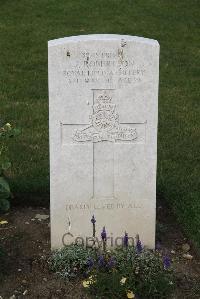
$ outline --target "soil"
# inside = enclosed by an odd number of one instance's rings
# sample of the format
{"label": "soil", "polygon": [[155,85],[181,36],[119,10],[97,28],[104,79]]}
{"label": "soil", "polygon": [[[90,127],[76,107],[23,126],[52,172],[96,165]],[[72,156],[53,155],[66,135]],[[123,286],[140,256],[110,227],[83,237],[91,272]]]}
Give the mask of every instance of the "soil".
{"label": "soil", "polygon": [[[44,298],[54,299],[61,298],[75,298],[84,299],[88,298],[85,293],[79,280],[68,282],[58,277],[48,269],[47,259],[50,253],[50,230],[49,219],[40,221],[35,218],[36,214],[49,214],[49,210],[45,208],[33,208],[16,207],[0,217],[0,220],[8,220],[7,224],[0,225],[0,245],[4,248],[8,255],[3,266],[0,263],[0,293],[1,299]],[[170,299],[200,299],[200,258],[190,243],[184,236],[169,210],[160,206],[158,212],[157,238],[161,246],[161,250],[169,254],[172,260],[176,275],[176,291]],[[190,249],[188,253],[194,257],[191,260],[183,257],[184,252],[182,246],[185,242],[190,245]]]}

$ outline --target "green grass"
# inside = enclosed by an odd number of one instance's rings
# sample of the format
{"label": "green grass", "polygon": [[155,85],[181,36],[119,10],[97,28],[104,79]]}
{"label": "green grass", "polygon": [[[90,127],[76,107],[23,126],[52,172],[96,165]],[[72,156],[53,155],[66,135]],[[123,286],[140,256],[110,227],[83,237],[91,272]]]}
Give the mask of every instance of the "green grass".
{"label": "green grass", "polygon": [[29,193],[43,194],[49,192],[48,139],[48,100],[47,67],[47,40],[73,35],[96,33],[112,33],[136,35],[157,39],[161,46],[160,71],[159,118],[158,153],[158,191],[172,206],[179,220],[191,238],[200,246],[200,153],[200,108],[198,94],[199,67],[200,53],[198,46],[200,32],[198,23],[200,18],[199,12],[200,8],[199,0],[98,0],[58,0],[0,0],[0,101],[1,105],[0,114],[6,120],[22,128],[22,134],[17,140],[10,144],[10,156],[14,163],[12,171],[12,188],[15,193]]}

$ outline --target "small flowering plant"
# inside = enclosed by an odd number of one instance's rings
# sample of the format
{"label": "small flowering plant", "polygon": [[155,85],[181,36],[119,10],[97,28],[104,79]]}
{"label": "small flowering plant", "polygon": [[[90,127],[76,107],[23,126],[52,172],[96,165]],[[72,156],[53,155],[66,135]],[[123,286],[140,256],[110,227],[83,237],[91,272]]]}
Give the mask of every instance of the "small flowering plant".
{"label": "small flowering plant", "polygon": [[150,299],[159,298],[166,298],[170,292],[172,292],[174,285],[173,273],[169,256],[165,255],[162,257],[161,253],[158,251],[149,250],[144,247],[140,239],[139,235],[136,235],[136,240],[135,245],[129,245],[129,237],[127,231],[122,238],[122,246],[111,251],[108,251],[106,247],[107,234],[104,226],[101,235],[103,243],[103,254],[100,255],[98,261],[98,266],[95,270],[95,265],[94,263],[92,272],[95,277],[95,281],[90,286],[87,290],[92,294],[97,294],[103,298],[110,298],[112,293],[113,298],[152,298]]}
{"label": "small flowering plant", "polygon": [[[104,225],[100,233],[102,242],[99,247],[86,248],[82,245],[77,245],[73,244],[65,247],[54,253],[50,261],[51,269],[55,271],[64,278],[72,278],[76,276],[84,276],[85,279],[82,281],[82,285],[87,292],[95,298],[138,298],[149,299],[168,298],[169,294],[173,291],[174,285],[173,273],[169,256],[165,255],[163,257],[159,250],[149,250],[144,247],[138,235],[136,237],[135,245],[130,245],[127,231],[122,238],[122,246],[108,251],[107,244],[107,232]],[[93,229],[92,234],[95,241],[96,225],[97,220],[93,214],[91,221]]]}
{"label": "small flowering plant", "polygon": [[97,261],[95,261],[92,268],[91,267],[88,275],[94,277],[93,283],[87,287],[87,291],[92,295],[98,295],[98,298],[152,298],[150,299],[159,298],[166,298],[173,291],[174,283],[173,274],[169,258],[162,257],[159,252],[145,249],[140,240],[138,249],[136,242],[136,246],[127,246],[127,242],[120,248],[115,249],[111,251],[107,251],[100,255]]}
{"label": "small flowering plant", "polygon": [[101,233],[101,237],[103,245],[103,250],[105,253],[106,249],[107,237],[107,235],[106,231],[105,226],[104,226]]}
{"label": "small flowering plant", "polygon": [[8,157],[8,143],[10,138],[12,138],[20,133],[21,132],[17,129],[12,127],[11,123],[7,123],[3,125],[0,125],[0,211],[6,211],[10,208],[9,198],[11,194],[10,189],[8,182],[6,178],[6,174],[10,167],[11,167],[11,163]]}
{"label": "small flowering plant", "polygon": [[76,277],[79,276],[89,277],[91,274],[96,259],[94,250],[90,248],[85,248],[84,246],[76,244],[72,244],[67,246],[66,246],[61,249],[53,251],[48,261],[50,269],[55,272],[60,276],[68,280]]}

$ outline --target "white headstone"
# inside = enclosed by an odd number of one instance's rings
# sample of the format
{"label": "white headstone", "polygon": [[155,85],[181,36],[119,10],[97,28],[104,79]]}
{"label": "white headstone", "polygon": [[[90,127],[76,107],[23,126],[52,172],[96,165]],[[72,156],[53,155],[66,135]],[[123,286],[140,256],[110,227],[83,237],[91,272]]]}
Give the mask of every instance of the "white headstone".
{"label": "white headstone", "polygon": [[86,243],[86,238],[92,236],[92,225],[90,221],[93,214],[96,219],[96,235],[99,239],[102,227],[106,227],[107,235],[112,238],[107,242],[112,246],[118,244],[125,231],[132,237],[139,233],[141,241],[152,249],[155,244],[156,181],[157,138],[158,96],[159,62],[159,45],[157,41],[149,39],[131,36],[111,35],[88,35],[82,36],[68,37],[50,41],[48,45],[49,55],[49,115],[50,137],[50,186],[51,208],[51,240],[52,248],[57,248],[72,242],[78,237],[82,238]]}

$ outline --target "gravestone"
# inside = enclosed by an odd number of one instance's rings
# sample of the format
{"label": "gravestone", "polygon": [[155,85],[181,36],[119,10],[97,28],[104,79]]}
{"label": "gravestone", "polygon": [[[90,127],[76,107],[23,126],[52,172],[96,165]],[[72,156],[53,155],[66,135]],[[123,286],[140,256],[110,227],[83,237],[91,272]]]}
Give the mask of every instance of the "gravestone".
{"label": "gravestone", "polygon": [[92,225],[90,221],[93,214],[96,219],[96,237],[100,238],[102,227],[106,227],[108,238],[108,246],[119,245],[125,230],[133,239],[137,233],[144,245],[153,248],[155,243],[156,182],[157,137],[158,95],[159,61],[159,45],[157,41],[139,37],[115,35],[88,35],[62,38],[48,42],[49,61],[49,117],[50,139],[50,186],[51,208],[51,241],[52,249],[61,247],[74,241],[77,237],[85,243],[92,234]]}

